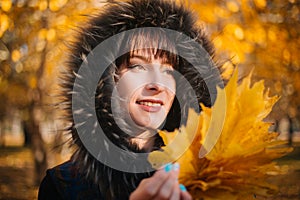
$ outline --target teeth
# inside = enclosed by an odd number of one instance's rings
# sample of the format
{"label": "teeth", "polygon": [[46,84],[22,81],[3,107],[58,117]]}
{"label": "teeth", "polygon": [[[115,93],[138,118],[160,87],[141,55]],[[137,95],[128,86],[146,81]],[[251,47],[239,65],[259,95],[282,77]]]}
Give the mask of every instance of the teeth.
{"label": "teeth", "polygon": [[161,104],[160,103],[146,102],[139,102],[139,104],[149,106],[161,106]]}

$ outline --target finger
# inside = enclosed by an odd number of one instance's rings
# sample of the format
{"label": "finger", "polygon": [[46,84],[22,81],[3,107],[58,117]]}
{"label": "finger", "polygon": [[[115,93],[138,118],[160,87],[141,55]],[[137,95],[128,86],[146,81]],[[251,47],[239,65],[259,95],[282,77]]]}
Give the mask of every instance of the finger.
{"label": "finger", "polygon": [[[173,166],[171,165],[173,164],[167,164],[164,168],[159,170],[150,178],[148,184],[147,182],[147,187],[153,188],[153,190],[154,190],[156,194],[158,191],[171,175],[172,171],[171,171]],[[151,182],[150,180],[151,178]]]}
{"label": "finger", "polygon": [[175,163],[174,165],[173,163],[173,167],[172,169],[174,172],[174,174],[178,179],[180,167],[179,163]]}
{"label": "finger", "polygon": [[179,186],[178,182],[177,184],[174,184],[173,188],[174,187],[171,194],[170,200],[180,200],[181,193],[180,195],[181,192]]}
{"label": "finger", "polygon": [[187,192],[181,192],[180,195],[181,198],[179,199],[184,200],[192,200],[192,196]]}
{"label": "finger", "polygon": [[180,196],[181,198],[179,199],[184,200],[192,200],[192,197],[186,189],[184,185],[180,184],[179,186],[180,190]]}
{"label": "finger", "polygon": [[180,198],[180,191],[178,181],[179,169],[180,167],[178,163],[173,164],[175,165],[167,165],[165,166],[164,171],[170,172],[170,176],[169,176],[167,181],[165,181],[159,190],[159,191],[155,199],[172,199],[170,198],[176,199]]}
{"label": "finger", "polygon": [[144,179],[141,182],[137,188],[131,195],[131,199],[151,199],[156,196],[157,196],[161,187],[166,181],[170,175],[169,171],[172,169],[172,165],[171,164],[167,164],[164,169],[161,169],[156,172],[155,173],[152,177]]}
{"label": "finger", "polygon": [[163,184],[159,190],[158,194],[156,195],[161,199],[169,199],[171,197],[173,190],[175,186],[179,187],[178,184],[177,176],[176,172],[172,170],[170,173],[170,174],[167,179]]}

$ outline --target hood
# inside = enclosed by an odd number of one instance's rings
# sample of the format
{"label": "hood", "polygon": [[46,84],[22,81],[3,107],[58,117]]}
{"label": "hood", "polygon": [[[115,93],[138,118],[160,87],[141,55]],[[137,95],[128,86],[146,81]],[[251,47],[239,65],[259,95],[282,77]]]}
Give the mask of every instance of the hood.
{"label": "hood", "polygon": [[[75,147],[75,152],[72,159],[78,166],[83,176],[100,187],[101,192],[112,198],[118,198],[122,196],[128,196],[137,186],[142,179],[152,175],[153,169],[149,166],[147,172],[139,173],[124,172],[108,166],[105,162],[111,159],[112,144],[126,151],[126,156],[121,153],[112,159],[121,163],[125,160],[137,160],[137,153],[144,152],[129,142],[130,137],[117,126],[111,112],[111,96],[113,87],[115,83],[116,65],[114,59],[119,52],[124,40],[120,39],[111,44],[112,48],[99,55],[93,55],[98,62],[89,61],[88,57],[93,54],[95,48],[109,38],[125,31],[148,27],[154,27],[177,31],[188,37],[189,41],[178,40],[174,42],[176,47],[185,49],[186,55],[178,58],[178,72],[190,83],[197,98],[192,100],[189,91],[185,91],[185,84],[178,83],[176,91],[183,91],[174,102],[168,118],[173,119],[166,122],[165,129],[173,130],[183,124],[175,121],[185,122],[189,107],[200,112],[199,102],[209,107],[213,104],[216,94],[216,87],[220,82],[219,77],[214,76],[216,67],[213,62],[214,48],[202,28],[196,25],[196,19],[194,14],[184,6],[173,1],[155,0],[145,0],[108,3],[103,7],[99,8],[99,13],[89,17],[85,25],[79,28],[78,34],[70,49],[71,54],[67,61],[67,71],[63,74],[62,95],[63,105],[65,105],[66,117],[70,125],[67,130],[72,136],[72,143]],[[211,62],[208,66],[203,64],[201,55],[190,53],[193,51],[195,42],[207,52],[206,58]],[[93,83],[85,83],[95,79],[94,71],[103,61],[110,64],[97,79],[97,83],[94,87]],[[105,135],[112,143],[102,137],[98,137],[99,133],[94,127],[99,123]],[[158,149],[164,144],[159,136],[155,136],[155,142],[154,149]],[[88,71],[82,75],[80,70],[84,66]],[[94,153],[86,146],[86,142],[92,145]],[[191,64],[188,60],[194,60],[197,64]],[[79,92],[74,92],[74,88],[79,88]],[[80,116],[78,121],[75,116]],[[103,161],[98,161],[101,156]],[[88,94],[85,98],[84,94]],[[84,105],[81,109],[80,105]]]}

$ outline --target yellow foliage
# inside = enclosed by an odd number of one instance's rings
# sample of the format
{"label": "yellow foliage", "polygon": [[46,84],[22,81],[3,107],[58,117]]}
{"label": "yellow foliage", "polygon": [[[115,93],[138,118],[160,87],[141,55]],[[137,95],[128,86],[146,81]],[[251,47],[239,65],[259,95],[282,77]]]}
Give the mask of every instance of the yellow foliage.
{"label": "yellow foliage", "polygon": [[276,32],[277,32],[279,31],[275,29],[277,28],[273,28],[273,27],[269,29],[268,32],[268,39],[272,42],[276,42],[277,41],[277,37]]}
{"label": "yellow foliage", "polygon": [[9,17],[5,14],[1,14],[0,17],[0,39],[4,33],[9,27]]}
{"label": "yellow foliage", "polygon": [[244,61],[245,57],[244,59],[244,55],[242,51],[240,51],[239,45],[235,44],[237,45],[233,45],[233,48],[231,49],[232,53],[230,53],[230,57],[232,58],[232,62],[236,64],[238,64]]}
{"label": "yellow foliage", "polygon": [[[212,10],[216,7],[214,5],[207,2],[203,2],[200,4],[196,1],[195,1],[190,4],[191,8],[201,15],[201,19],[206,22],[211,23],[215,23],[217,20],[217,15],[220,13],[216,13],[216,12]],[[202,6],[209,8],[207,9],[202,9]]]}
{"label": "yellow foliage", "polygon": [[215,7],[213,10],[214,15],[215,15],[221,18],[226,18],[230,17],[231,13],[226,9],[222,7]]}
{"label": "yellow foliage", "polygon": [[269,114],[278,98],[277,96],[269,97],[265,90],[263,81],[257,82],[251,86],[251,75],[243,79],[240,85],[238,82],[238,74],[236,69],[224,90],[218,88],[218,95],[215,103],[212,108],[207,108],[201,105],[203,110],[200,115],[196,114],[193,110],[190,110],[187,125],[171,133],[163,131],[159,132],[166,146],[161,149],[164,151],[155,151],[150,154],[148,159],[154,167],[158,167],[168,162],[179,162],[181,169],[179,176],[179,181],[184,184],[195,199],[244,199],[251,198],[256,195],[265,197],[275,193],[278,188],[264,180],[271,174],[275,175],[281,173],[280,168],[272,161],[276,158],[278,158],[291,151],[289,147],[282,147],[283,142],[277,140],[277,134],[268,132],[271,123],[263,122],[264,118]]}
{"label": "yellow foliage", "polygon": [[53,41],[54,40],[56,36],[56,32],[55,29],[49,29],[47,32],[47,40],[49,41]]}
{"label": "yellow foliage", "polygon": [[254,38],[257,43],[261,44],[265,44],[266,42],[266,38],[267,36],[264,28],[261,27],[261,28],[256,29],[255,36]]}
{"label": "yellow foliage", "polygon": [[20,62],[18,62],[15,67],[15,69],[17,73],[21,73],[23,70],[23,64]]}
{"label": "yellow foliage", "polygon": [[35,76],[31,76],[29,80],[29,87],[33,89],[37,88],[37,78]]}
{"label": "yellow foliage", "polygon": [[224,30],[226,33],[231,34],[237,38],[239,40],[245,39],[244,38],[244,32],[242,28],[237,24],[227,24],[225,28],[224,29]]}
{"label": "yellow foliage", "polygon": [[246,53],[251,53],[255,50],[254,49],[253,45],[248,42],[244,42],[242,43],[241,44],[241,48],[245,50],[243,51]]}
{"label": "yellow foliage", "polygon": [[267,4],[266,0],[254,0],[255,5],[259,8],[262,9],[264,9],[265,8]]}
{"label": "yellow foliage", "polygon": [[248,53],[253,51],[253,47],[250,42],[245,41],[245,36],[249,37],[248,33],[245,33],[243,29],[237,24],[228,24],[224,29],[223,33],[215,37],[214,42],[214,43],[218,49],[223,49],[225,50],[229,53],[233,63],[237,64],[245,61],[245,53]]}
{"label": "yellow foliage", "polygon": [[47,37],[47,29],[43,28],[44,29],[40,29],[38,33],[38,37],[43,40],[44,39]]}
{"label": "yellow foliage", "polygon": [[11,9],[12,5],[12,4],[11,0],[1,0],[1,7],[3,11],[7,12]]}
{"label": "yellow foliage", "polygon": [[11,58],[13,62],[16,62],[20,60],[21,56],[21,52],[18,50],[13,50],[11,54]]}
{"label": "yellow foliage", "polygon": [[228,61],[227,62],[223,64],[221,69],[223,70],[222,74],[221,74],[223,79],[225,80],[229,80],[233,73],[235,67],[232,62]]}
{"label": "yellow foliage", "polygon": [[244,32],[242,28],[240,27],[236,27],[234,30],[234,34],[237,39],[240,40],[244,39]]}
{"label": "yellow foliage", "polygon": [[226,3],[226,7],[232,12],[238,12],[239,10],[239,4],[238,6],[237,2],[233,1],[227,1]]}
{"label": "yellow foliage", "polygon": [[57,11],[63,7],[68,1],[69,0],[51,0],[49,4],[50,10],[53,11]]}
{"label": "yellow foliage", "polygon": [[46,10],[48,6],[48,4],[46,0],[43,0],[39,2],[38,7],[39,5],[39,10],[42,11]]}

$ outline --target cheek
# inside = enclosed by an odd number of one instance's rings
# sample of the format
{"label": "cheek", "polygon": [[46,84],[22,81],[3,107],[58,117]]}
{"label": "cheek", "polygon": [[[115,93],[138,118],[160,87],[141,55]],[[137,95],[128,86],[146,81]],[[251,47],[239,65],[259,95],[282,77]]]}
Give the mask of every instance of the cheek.
{"label": "cheek", "polygon": [[168,99],[170,99],[171,103],[172,103],[175,97],[176,93],[176,82],[174,78],[173,77],[171,81],[170,79],[169,86],[169,88],[167,94]]}
{"label": "cheek", "polygon": [[131,96],[144,85],[145,85],[147,80],[147,76],[143,76],[139,74],[138,77],[136,74],[129,72],[127,72],[122,75],[117,84],[117,87],[120,97],[124,98],[128,98]]}
{"label": "cheek", "polygon": [[166,96],[166,105],[168,110],[168,112],[172,104],[175,97],[176,91],[176,83],[173,77],[171,78],[165,79],[166,81],[164,82],[166,95],[165,98]]}
{"label": "cheek", "polygon": [[173,98],[174,98],[176,91],[176,82],[174,78],[175,77],[171,77],[169,76],[165,78],[164,78],[161,83],[162,84],[163,84],[165,88],[166,88],[168,93],[171,93],[167,95],[169,96],[173,96]]}
{"label": "cheek", "polygon": [[136,90],[136,86],[137,84],[135,80],[136,79],[130,79],[130,77],[125,77],[119,80],[117,85],[117,89],[121,98],[127,98]]}
{"label": "cheek", "polygon": [[175,97],[175,93],[171,92],[167,95],[167,98],[169,110],[173,102]]}

